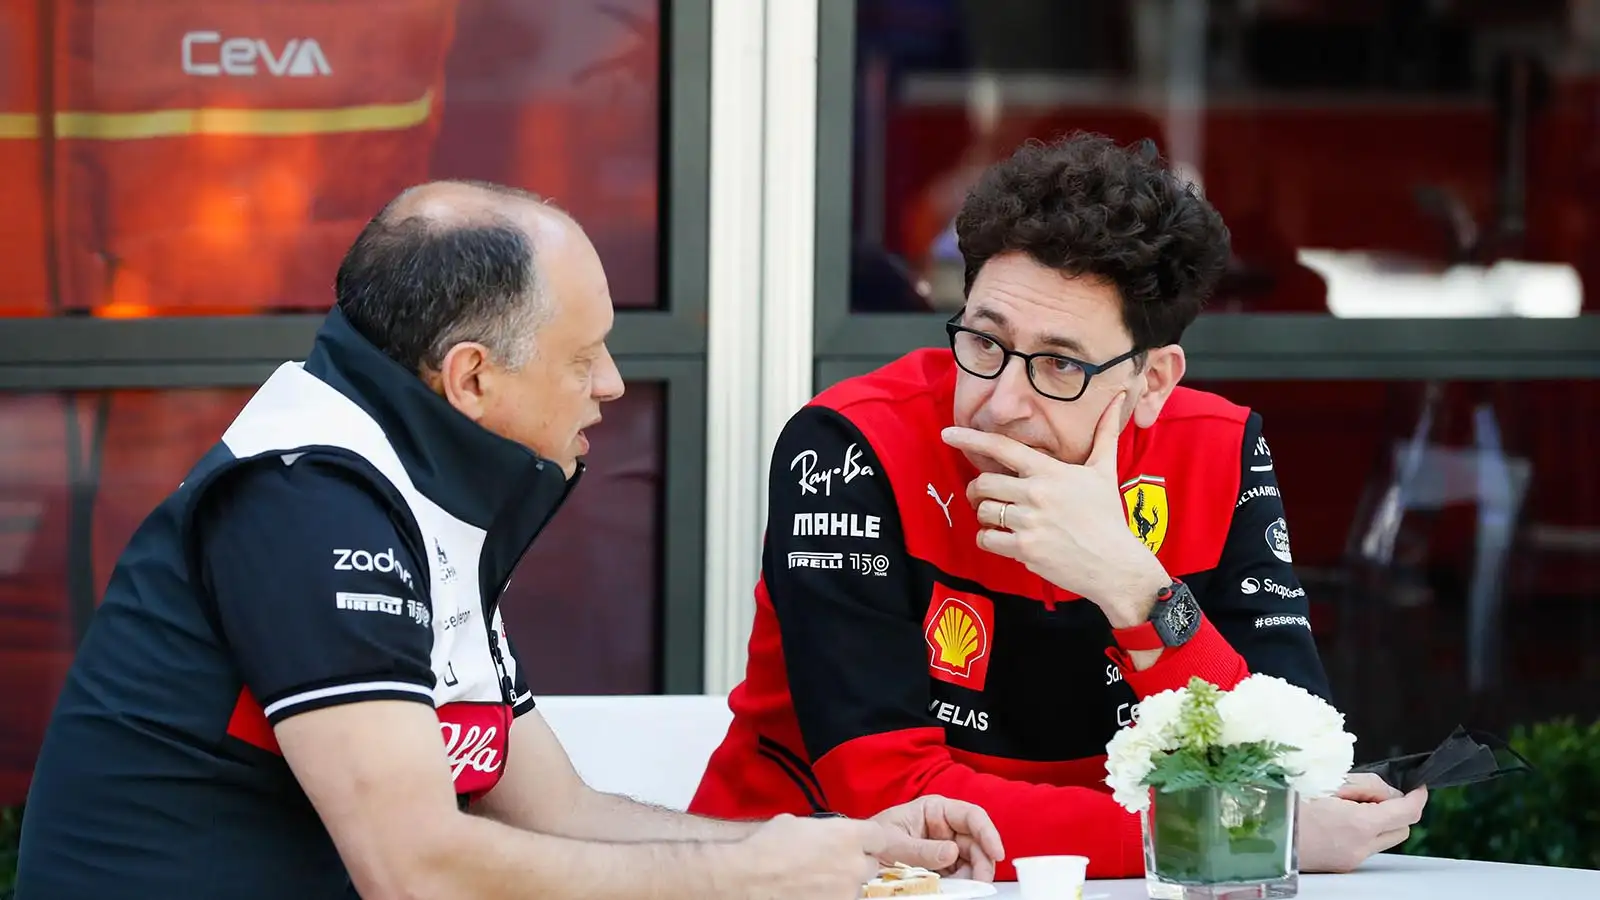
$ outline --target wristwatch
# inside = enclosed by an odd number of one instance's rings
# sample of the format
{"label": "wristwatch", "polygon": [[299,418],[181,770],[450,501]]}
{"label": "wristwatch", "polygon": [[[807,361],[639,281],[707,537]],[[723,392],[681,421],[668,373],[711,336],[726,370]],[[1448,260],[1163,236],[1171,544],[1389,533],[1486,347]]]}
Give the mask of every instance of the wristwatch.
{"label": "wristwatch", "polygon": [[1128,652],[1161,650],[1181,646],[1193,637],[1200,624],[1201,612],[1190,588],[1179,579],[1159,591],[1147,621],[1136,626],[1112,630],[1113,638],[1121,649]]}

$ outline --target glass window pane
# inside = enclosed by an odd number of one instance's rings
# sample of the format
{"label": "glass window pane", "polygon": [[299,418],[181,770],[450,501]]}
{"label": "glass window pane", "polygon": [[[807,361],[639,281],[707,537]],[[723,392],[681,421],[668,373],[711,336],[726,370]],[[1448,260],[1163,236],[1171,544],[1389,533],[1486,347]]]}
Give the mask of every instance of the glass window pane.
{"label": "glass window pane", "polygon": [[66,408],[60,399],[37,394],[0,398],[0,542],[0,683],[0,723],[0,806],[22,802],[49,711],[69,664],[74,632],[66,596],[67,544],[71,506],[66,461]]}
{"label": "glass window pane", "polygon": [[6,689],[0,696],[0,805],[21,800],[43,730],[75,645],[76,614],[89,610],[103,591],[120,551],[145,515],[181,481],[186,471],[216,440],[250,393],[236,390],[142,391],[71,395],[40,394],[0,395],[0,649],[0,669]]}
{"label": "glass window pane", "polygon": [[653,693],[660,690],[660,620],[665,390],[661,383],[633,382],[623,397],[603,407],[604,421],[587,432],[592,444],[587,471],[568,501],[519,566],[503,599],[508,632],[528,673],[528,682],[536,695]]}
{"label": "glass window pane", "polygon": [[658,270],[662,109],[661,104],[662,0],[474,0],[460,5],[454,49],[447,68],[443,126],[434,149],[432,176],[477,178],[526,187],[550,198],[581,222],[605,262],[613,300],[621,308],[664,306],[658,295]]}
{"label": "glass window pane", "polygon": [[1600,659],[1591,650],[1600,639],[1600,470],[1590,463],[1600,451],[1600,386],[1598,381],[1530,382],[1195,382],[1261,413],[1289,522],[1294,563],[1306,588],[1337,701],[1348,713],[1362,759],[1430,749],[1458,723],[1495,730],[1570,713],[1587,722],[1600,714]]}
{"label": "glass window pane", "polygon": [[67,0],[53,4],[0,1],[0,195],[8,199],[0,241],[0,316],[84,312],[111,317],[326,309],[337,262],[364,222],[402,188],[434,177],[465,177],[508,183],[549,196],[585,223],[613,274],[613,294],[620,307],[657,307],[660,0],[517,2],[513,0],[290,0],[269,4],[231,0],[181,0],[152,15],[145,0]]}
{"label": "glass window pane", "polygon": [[1150,137],[1218,204],[1233,232],[1234,260],[1210,312],[1307,312],[1350,317],[1568,316],[1600,308],[1581,286],[1600,275],[1600,220],[1593,215],[1600,178],[1600,130],[1596,130],[1595,30],[1583,3],[1447,4],[1347,2],[1177,4],[1160,0],[1003,0],[982,3],[929,0],[857,0],[852,308],[858,311],[947,309],[961,304],[962,270],[952,217],[979,172],[1029,138],[1051,139],[1076,129],[1104,132],[1124,142]]}
{"label": "glass window pane", "polygon": [[[251,394],[248,390],[134,390],[80,394],[0,394],[0,686],[0,807],[22,802],[41,736],[76,644],[75,614],[98,602],[121,550],[141,521],[215,441]],[[604,422],[589,431],[594,451],[583,483],[519,568],[505,602],[508,629],[526,666],[534,693],[647,693],[658,689],[660,661],[657,639],[661,602],[660,560],[664,391],[660,383],[633,383],[624,398],[606,407]]]}

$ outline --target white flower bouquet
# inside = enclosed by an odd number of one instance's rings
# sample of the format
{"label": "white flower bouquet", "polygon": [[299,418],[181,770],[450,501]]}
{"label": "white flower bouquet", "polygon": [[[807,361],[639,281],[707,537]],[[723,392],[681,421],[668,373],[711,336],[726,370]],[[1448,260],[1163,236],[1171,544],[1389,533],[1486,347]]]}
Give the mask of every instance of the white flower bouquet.
{"label": "white flower bouquet", "polygon": [[1258,674],[1249,676],[1230,691],[1222,691],[1197,677],[1186,687],[1149,696],[1138,705],[1134,726],[1120,730],[1108,744],[1107,781],[1117,801],[1131,812],[1143,812],[1151,803],[1151,789],[1170,791],[1207,786],[1217,787],[1240,784],[1274,784],[1294,789],[1304,799],[1330,795],[1340,789],[1353,765],[1354,736],[1344,730],[1344,716],[1321,698],[1278,678]]}
{"label": "white flower bouquet", "polygon": [[1344,730],[1344,716],[1322,699],[1281,679],[1257,674],[1226,691],[1195,677],[1187,687],[1146,697],[1136,708],[1135,723],[1114,735],[1107,748],[1107,781],[1118,803],[1141,816],[1150,897],[1165,898],[1230,896],[1220,885],[1272,885],[1262,896],[1294,897],[1298,884],[1296,841],[1298,799],[1333,795],[1343,785],[1353,764],[1354,737]]}

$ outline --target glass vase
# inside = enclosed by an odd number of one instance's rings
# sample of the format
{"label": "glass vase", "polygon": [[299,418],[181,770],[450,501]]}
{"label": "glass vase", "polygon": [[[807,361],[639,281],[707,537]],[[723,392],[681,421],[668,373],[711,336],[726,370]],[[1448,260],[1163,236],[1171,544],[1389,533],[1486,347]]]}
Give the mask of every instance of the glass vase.
{"label": "glass vase", "polygon": [[1164,792],[1152,790],[1150,807],[1141,814],[1147,891],[1152,900],[1260,900],[1295,897],[1298,892],[1298,798],[1293,789],[1273,784],[1243,784]]}

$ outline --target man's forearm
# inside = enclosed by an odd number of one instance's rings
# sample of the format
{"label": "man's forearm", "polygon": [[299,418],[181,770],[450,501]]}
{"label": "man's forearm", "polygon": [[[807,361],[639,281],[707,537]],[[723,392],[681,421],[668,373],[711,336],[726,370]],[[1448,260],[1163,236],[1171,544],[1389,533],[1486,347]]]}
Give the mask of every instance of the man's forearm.
{"label": "man's forearm", "polygon": [[[1147,621],[1160,589],[1170,584],[1171,580],[1162,566],[1152,555],[1148,559],[1136,557],[1140,565],[1130,565],[1108,596],[1096,599],[1113,628],[1130,628]],[[1132,651],[1128,655],[1134,669],[1138,671],[1150,669],[1162,655],[1162,650]]]}
{"label": "man's forearm", "polygon": [[712,842],[737,841],[753,833],[760,823],[729,821],[695,816],[638,802],[629,798],[585,788],[572,813],[559,828],[559,833],[576,838],[623,842],[650,841],[701,841]]}
{"label": "man's forearm", "polygon": [[[564,900],[568,898],[639,898],[659,900],[741,896],[750,880],[741,869],[737,849],[729,844],[682,841],[605,843],[527,832],[486,819],[463,815],[455,817],[403,865],[404,896],[435,897],[471,896],[483,900]],[[388,896],[391,891],[379,889],[377,896]]]}
{"label": "man's forearm", "polygon": [[996,880],[1013,880],[1016,876],[1011,861],[1021,857],[1070,853],[1090,857],[1089,876],[1123,878],[1137,873],[1142,863],[1139,818],[1120,807],[1108,792],[1086,787],[1039,784],[982,773],[952,760],[940,737],[929,736],[930,728],[921,732],[881,733],[840,746],[823,758],[816,772],[834,808],[847,815],[864,818],[931,793],[983,807],[1003,837],[1006,860],[998,864]]}

